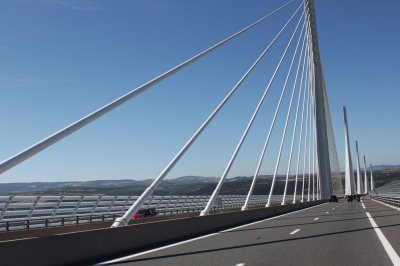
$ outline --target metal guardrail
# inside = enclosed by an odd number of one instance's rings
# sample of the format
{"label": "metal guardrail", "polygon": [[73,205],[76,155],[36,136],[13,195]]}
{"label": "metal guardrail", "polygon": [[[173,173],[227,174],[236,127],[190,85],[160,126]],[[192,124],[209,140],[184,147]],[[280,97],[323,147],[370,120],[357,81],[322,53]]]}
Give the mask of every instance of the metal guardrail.
{"label": "metal guardrail", "polygon": [[[0,221],[0,232],[9,231],[24,230],[44,228],[60,226],[86,224],[100,222],[113,221],[119,216],[124,213],[116,213],[112,214],[90,215],[68,216],[49,218],[35,218],[27,220],[20,220],[22,219],[14,220]],[[164,209],[159,212],[158,215],[165,215],[180,214],[194,212],[199,212],[202,208],[197,207],[193,208],[185,208],[173,210],[174,209]],[[214,207],[214,210],[223,209],[221,208]]]}
{"label": "metal guardrail", "polygon": [[[23,230],[52,227],[109,221],[113,221],[116,217],[120,216],[131,206],[138,196],[64,196],[0,196],[0,232],[8,231]],[[183,213],[198,212],[203,209],[210,196],[152,196],[143,206],[143,208],[155,208],[159,215],[169,215]],[[241,208],[245,200],[246,195],[222,195],[218,200],[212,209],[216,210],[230,208]],[[253,195],[248,206],[263,206],[267,200],[267,195]],[[272,201],[281,203],[282,195],[273,195]],[[287,195],[287,201],[291,202],[294,198]]]}
{"label": "metal guardrail", "polygon": [[47,218],[41,218],[26,220],[14,220],[4,221],[0,222],[0,231],[6,231],[25,230],[51,227],[58,226],[73,225],[86,223],[103,222],[112,220],[116,218],[115,214],[110,215],[105,215],[83,216],[79,216]]}
{"label": "metal guardrail", "polygon": [[371,198],[387,204],[398,208],[400,207],[400,196],[393,197],[389,196],[371,196]]}
{"label": "metal guardrail", "polygon": [[389,184],[377,188],[374,190],[369,192],[369,195],[371,198],[387,204],[395,207],[398,208],[400,207],[400,182],[397,182]]}
{"label": "metal guardrail", "polygon": [[376,196],[391,197],[400,197],[400,182],[397,182],[393,183],[387,184],[377,188],[374,190],[369,192],[370,195],[374,197]]}

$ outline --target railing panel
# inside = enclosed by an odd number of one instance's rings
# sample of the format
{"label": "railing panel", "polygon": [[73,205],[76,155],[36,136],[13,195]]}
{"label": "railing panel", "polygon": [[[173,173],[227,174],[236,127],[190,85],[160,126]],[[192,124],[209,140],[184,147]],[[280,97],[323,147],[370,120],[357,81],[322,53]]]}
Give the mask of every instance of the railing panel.
{"label": "railing panel", "polygon": [[[95,222],[108,220],[112,220],[117,216],[121,215],[134,203],[138,196],[74,196],[70,195],[56,196],[50,195],[48,196],[0,196],[0,231],[15,230],[22,230],[52,226],[57,226]],[[157,209],[160,215],[167,215],[188,212],[198,212],[204,208],[210,196],[208,195],[198,195],[194,196],[152,196],[145,202],[144,207]],[[246,195],[221,195],[213,208],[217,210],[224,208],[239,208],[245,203]],[[253,195],[250,199],[249,206],[263,206],[268,199],[267,195]],[[282,195],[273,195],[272,200],[280,203],[282,199]],[[293,200],[293,196],[287,196],[286,200],[289,202]]]}

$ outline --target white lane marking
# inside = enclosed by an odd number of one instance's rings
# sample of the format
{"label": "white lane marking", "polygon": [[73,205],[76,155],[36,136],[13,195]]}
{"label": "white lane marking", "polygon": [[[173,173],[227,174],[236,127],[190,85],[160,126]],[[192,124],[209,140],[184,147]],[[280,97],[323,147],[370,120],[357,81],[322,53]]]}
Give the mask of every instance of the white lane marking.
{"label": "white lane marking", "polygon": [[294,230],[294,231],[290,233],[291,235],[295,234],[301,230],[299,229],[298,229]]}
{"label": "white lane marking", "polygon": [[400,208],[387,204],[371,198],[370,199],[376,202],[386,206],[394,209],[400,211]]}
{"label": "white lane marking", "polygon": [[366,214],[378,237],[387,253],[391,260],[394,265],[400,265],[400,258],[387,239],[377,225],[372,217],[369,213],[370,212],[366,212]]}
{"label": "white lane marking", "polygon": [[323,204],[318,205],[303,209],[295,211],[288,213],[273,217],[265,219],[260,221],[254,222],[247,224],[243,225],[228,229],[224,230],[218,233],[222,233],[236,230],[237,229],[249,226],[260,223],[270,220],[271,220],[285,216],[291,214],[297,213],[307,209],[309,209],[326,204],[327,203],[323,203]]}
{"label": "white lane marking", "polygon": [[246,264],[244,263],[240,263],[238,264],[234,265],[236,266],[244,266]]}
{"label": "white lane marking", "polygon": [[332,208],[333,211],[335,208]]}
{"label": "white lane marking", "polygon": [[324,212],[327,214],[329,214],[329,211],[326,211],[328,212]]}
{"label": "white lane marking", "polygon": [[297,213],[302,211],[307,210],[314,208],[318,206],[322,206],[327,203],[323,203],[323,204],[318,205],[291,212],[277,216],[265,219],[260,221],[254,222],[240,226],[221,231],[219,232],[206,235],[183,241],[164,246],[146,251],[138,253],[115,259],[103,262],[96,264],[97,265],[106,265],[112,263],[116,263],[121,261],[130,259],[143,255],[173,247],[191,242],[205,238],[217,235],[226,232],[233,231],[240,228],[253,225],[278,218],[291,214]]}
{"label": "white lane marking", "polygon": [[366,209],[365,205],[363,204],[365,203],[362,203],[362,207],[365,209]]}
{"label": "white lane marking", "polygon": [[319,217],[317,217],[314,219],[315,221],[319,220]]}

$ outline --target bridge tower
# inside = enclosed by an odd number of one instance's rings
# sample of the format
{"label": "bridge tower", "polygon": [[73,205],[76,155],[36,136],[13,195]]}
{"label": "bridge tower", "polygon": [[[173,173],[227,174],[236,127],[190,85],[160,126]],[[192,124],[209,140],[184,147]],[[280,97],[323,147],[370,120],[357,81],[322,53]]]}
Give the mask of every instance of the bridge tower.
{"label": "bridge tower", "polygon": [[372,164],[370,164],[370,189],[371,191],[375,189],[374,185],[373,172]]}
{"label": "bridge tower", "polygon": [[356,194],[361,194],[362,192],[362,182],[360,166],[359,151],[358,145],[358,141],[356,141],[356,145],[357,163],[357,189]]}
{"label": "bridge tower", "polygon": [[364,194],[367,194],[369,189],[368,188],[368,181],[367,172],[366,159],[365,155],[363,156],[364,162]]}
{"label": "bridge tower", "polygon": [[356,191],[355,185],[354,174],[351,155],[350,144],[349,135],[348,124],[347,115],[347,111],[345,106],[343,106],[344,121],[345,129],[345,148],[346,146],[345,153],[345,195],[347,196],[356,194],[355,189]]}
{"label": "bridge tower", "polygon": [[324,78],[323,73],[320,56],[318,43],[315,12],[314,1],[312,0],[304,0],[306,10],[308,17],[308,26],[310,33],[311,39],[310,43],[311,49],[312,66],[314,70],[313,83],[313,88],[315,100],[315,113],[316,135],[317,144],[318,164],[318,168],[320,176],[321,198],[324,199],[329,198],[333,191],[332,186],[331,166],[330,162],[329,149],[328,134],[326,116],[329,111],[327,108],[326,98],[324,94],[326,95]]}

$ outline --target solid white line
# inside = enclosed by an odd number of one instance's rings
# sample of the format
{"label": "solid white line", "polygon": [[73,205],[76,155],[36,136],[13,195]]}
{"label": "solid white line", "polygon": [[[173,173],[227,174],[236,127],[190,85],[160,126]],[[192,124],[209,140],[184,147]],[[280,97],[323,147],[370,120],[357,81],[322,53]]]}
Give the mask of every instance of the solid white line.
{"label": "solid white line", "polygon": [[314,220],[317,221],[315,220],[319,220],[319,217],[316,217]]}
{"label": "solid white line", "polygon": [[365,205],[363,204],[365,203],[361,203],[363,208],[366,209]]}
{"label": "solid white line", "polygon": [[329,214],[329,211],[326,211],[328,212],[324,212],[327,214]]}
{"label": "solid white line", "polygon": [[179,242],[164,246],[157,248],[134,254],[119,258],[96,264],[97,265],[106,265],[112,263],[120,262],[121,261],[130,259],[143,255],[173,247],[191,242],[205,238],[217,235],[222,233],[231,231],[248,226],[249,226],[278,218],[291,214],[292,214],[317,207],[325,204],[327,203],[323,203],[323,204],[318,205],[291,212],[277,216],[265,219],[260,221],[254,222],[240,226],[221,231],[216,233],[212,233],[210,234]]}
{"label": "solid white line", "polygon": [[387,253],[391,260],[394,265],[400,265],[400,258],[387,239],[377,225],[372,217],[369,213],[370,212],[366,212],[366,214],[369,219],[369,220],[382,244]]}
{"label": "solid white line", "polygon": [[244,266],[246,264],[244,263],[240,263],[238,264],[234,265],[236,266]]}
{"label": "solid white line", "polygon": [[291,235],[295,234],[301,230],[299,229],[298,229],[294,230],[294,231],[290,233]]}

